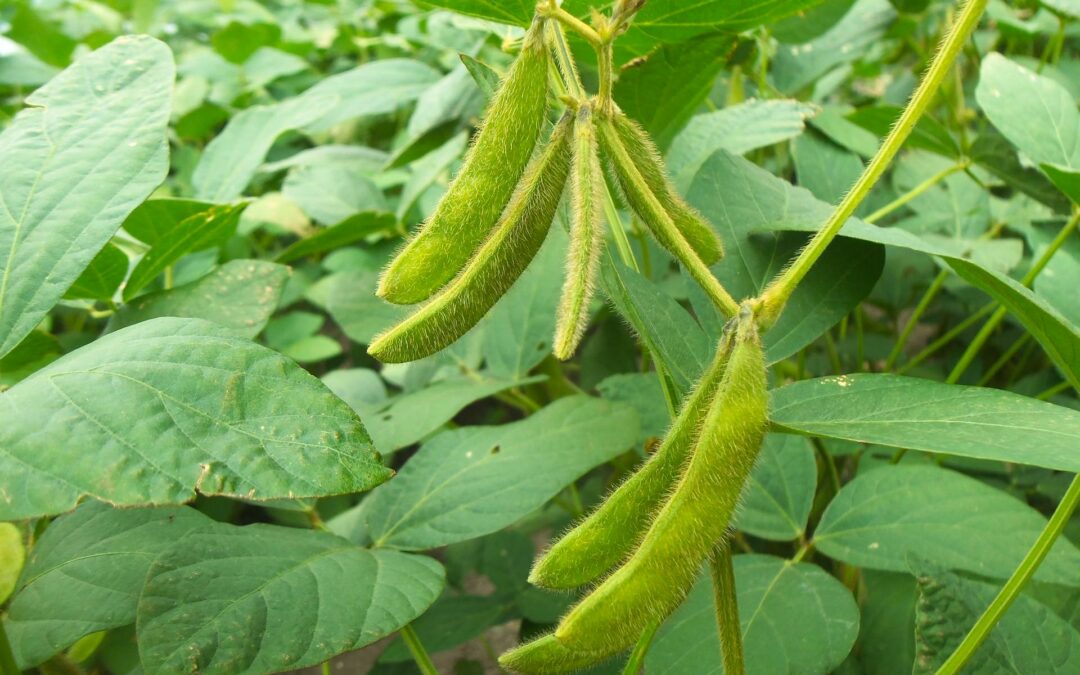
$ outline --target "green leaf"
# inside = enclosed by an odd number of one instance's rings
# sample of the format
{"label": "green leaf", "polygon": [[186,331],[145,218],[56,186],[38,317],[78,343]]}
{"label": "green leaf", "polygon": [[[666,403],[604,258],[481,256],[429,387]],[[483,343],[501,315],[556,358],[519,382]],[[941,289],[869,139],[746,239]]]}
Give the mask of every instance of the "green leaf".
{"label": "green leaf", "polygon": [[982,268],[968,261],[952,259],[948,263],[961,277],[989,294],[1000,303],[1029,330],[1064,376],[1075,387],[1080,387],[1080,330],[1045,301],[1011,278],[1003,274]]}
{"label": "green leaf", "polygon": [[[1080,303],[1076,303],[1076,289],[1080,287],[1080,241],[1075,237],[1069,237],[1063,242],[1034,282],[1034,288],[1038,296],[1055,309],[1073,326],[1080,325]],[[1036,258],[1041,257],[1048,250],[1054,235],[1047,229],[1033,227],[1028,234]]]}
{"label": "green leaf", "polygon": [[1069,199],[1063,196],[1062,192],[1069,193],[1065,186],[1057,186],[1046,177],[1053,174],[1053,165],[1043,165],[1046,176],[1037,169],[1022,164],[1014,147],[999,133],[992,127],[988,127],[976,138],[969,151],[970,158],[981,167],[1011,186],[1057,211],[1067,211],[1069,207]]}
{"label": "green leaf", "polygon": [[626,114],[643,125],[661,148],[667,147],[678,130],[682,128],[708,95],[734,44],[733,38],[726,35],[711,35],[676,45],[664,45],[644,58],[630,63],[620,73],[614,92],[616,101]]}
{"label": "green leaf", "polygon": [[314,220],[325,225],[339,223],[363,211],[387,211],[387,203],[382,193],[372,180],[356,169],[331,165],[302,166],[290,171],[282,187],[283,195],[298,206],[303,212]]}
{"label": "green leaf", "polygon": [[861,571],[863,581],[859,644],[859,661],[865,675],[911,675],[915,652],[914,633],[914,624],[916,597],[915,579],[911,575],[867,569]]}
{"label": "green leaf", "polygon": [[63,32],[53,22],[48,20],[36,11],[28,0],[18,0],[7,5],[15,5],[14,15],[10,17],[10,23],[5,33],[8,38],[23,45],[29,52],[47,64],[60,67],[67,66],[78,43]]}
{"label": "green leaf", "polygon": [[57,338],[44,332],[36,330],[29,334],[12,350],[0,360],[0,385],[9,387],[28,376],[48,363],[58,358],[61,352],[61,348]]}
{"label": "green leaf", "polygon": [[[181,223],[198,214],[202,214],[216,205],[210,202],[187,199],[162,198],[164,199],[149,199],[136,207],[123,222],[123,229],[137,239],[151,246],[157,245],[160,241],[175,234]],[[192,219],[189,223],[196,222]]]}
{"label": "green leaf", "polygon": [[788,431],[874,444],[983,459],[1017,463],[1073,472],[1080,471],[1080,412],[1002,390],[940,383],[928,380],[884,374],[855,374],[802,381],[774,390],[771,418],[775,426]]}
{"label": "green leaf", "polygon": [[390,113],[413,101],[440,77],[439,73],[422,62],[406,59],[381,59],[324,79],[301,95],[276,104],[248,108],[233,117],[227,126],[207,147],[193,175],[193,185],[199,198],[219,202],[229,201],[239,197],[258,170],[276,139],[287,131],[303,128],[311,132],[325,131],[334,125],[351,119]]}
{"label": "green leaf", "polygon": [[64,295],[64,299],[110,300],[120,286],[127,274],[129,266],[129,258],[122,250],[112,244],[107,244],[94,258],[87,267]]}
{"label": "green leaf", "polygon": [[178,222],[175,227],[164,233],[135,266],[123,290],[123,298],[128,301],[167,268],[186,254],[218,246],[233,235],[239,223],[239,219],[247,204],[213,206],[205,211],[197,213]]}
{"label": "green leaf", "polygon": [[351,216],[339,223],[330,227],[318,230],[313,235],[295,242],[277,256],[276,261],[280,263],[289,263],[308,256],[333,250],[362,240],[372,235],[382,233],[392,229],[396,223],[394,214],[378,211],[362,211]]}
{"label": "green leaf", "polygon": [[617,310],[635,330],[647,347],[664,365],[678,392],[688,392],[703,370],[715,346],[685,309],[671,297],[639,274],[608,257],[603,260],[602,279],[607,294]]}
{"label": "green leaf", "polygon": [[363,501],[357,508],[332,522],[331,529],[358,541],[373,541],[376,545],[411,550],[424,550],[482,536],[510,525],[536,509],[590,469],[616,457],[634,444],[637,437],[637,417],[629,407],[582,396],[562,398],[522,421],[500,426],[462,428],[440,434],[423,445],[392,481]]}
{"label": "green leaf", "polygon": [[369,344],[373,338],[407,315],[409,310],[405,307],[391,304],[376,296],[375,292],[378,276],[378,268],[349,271],[333,275],[326,283],[329,285],[326,307],[334,320],[352,341],[362,344]]}
{"label": "green leaf", "polygon": [[527,26],[534,15],[536,6],[534,0],[416,0],[416,4],[422,7],[440,7],[471,16],[487,19],[501,23]]}
{"label": "green leaf", "polygon": [[276,352],[232,336],[227,329],[195,319],[155,319],[115,332],[71,353],[0,395],[0,412],[6,422],[0,429],[0,520],[37,517],[69,511],[83,495],[120,505],[184,503],[197,492],[260,499],[308,497],[364,491],[387,479],[391,472],[380,464],[358,417],[313,377]]}
{"label": "green leaf", "polygon": [[1080,168],[1068,167],[1047,163],[1042,163],[1040,167],[1050,179],[1053,184],[1075,204],[1080,204]]}
{"label": "green leaf", "polygon": [[[849,591],[837,580],[815,565],[792,562],[766,555],[735,555],[734,561],[735,578],[747,673],[788,673],[792,675],[816,675],[833,671],[849,654],[858,632],[859,612]],[[662,626],[646,658],[646,671],[666,675],[709,675],[723,673],[711,584],[704,580],[697,584],[687,600]]]}
{"label": "green leaf", "polygon": [[1080,113],[1073,98],[1065,88],[1053,80],[1035,73],[996,53],[990,53],[982,60],[979,83],[975,91],[977,101],[994,126],[1023,153],[1037,164],[1049,163],[1080,170]]}
{"label": "green leaf", "polygon": [[784,99],[766,100],[752,100],[716,111],[694,116],[675,138],[667,154],[667,166],[677,186],[687,191],[700,169],[713,154],[721,149],[739,155],[798,136],[805,130],[805,121],[819,110],[814,106],[797,101]]}
{"label": "green leaf", "polygon": [[296,669],[319,664],[332,656],[373,643],[411,622],[432,604],[443,588],[445,572],[433,558],[390,551],[369,551],[326,532],[259,525],[240,527],[218,523],[212,528],[195,532],[160,555],[151,566],[138,605],[137,629],[141,660],[147,675],[183,672],[262,673]]}
{"label": "green leaf", "polygon": [[[965,667],[969,672],[978,673],[988,672],[1024,675],[1031,673],[1073,673],[1080,670],[1080,633],[1044,605],[1026,595],[1020,594]],[[920,573],[918,580],[918,600],[915,627],[917,651],[914,673],[934,673],[959,645],[970,628],[998,593],[998,586],[964,578],[943,570]]]}
{"label": "green leaf", "polygon": [[200,512],[187,508],[115,509],[99,502],[89,502],[52,523],[34,547],[7,615],[6,626],[19,664],[24,668],[38,665],[91,633],[130,625],[135,622],[138,597],[148,569],[156,556],[194,530],[207,527],[212,521]]}
{"label": "green leaf", "polygon": [[510,388],[534,382],[542,378],[535,378],[531,380],[473,379],[461,377],[441,381],[414,392],[400,395],[384,406],[372,409],[358,411],[366,421],[366,427],[376,447],[383,453],[389,453],[417,442],[436,431],[468,405]]}
{"label": "green leaf", "polygon": [[[890,465],[870,470],[842,488],[825,511],[812,541],[823,554],[856,566],[893,571],[908,571],[912,555],[950,569],[967,571],[994,578],[1008,578],[1046,525],[1046,519],[1031,507],[1008,494],[957,472],[930,465]],[[1036,574],[1036,579],[1072,585],[1080,584],[1080,552],[1067,540],[1059,539]]]}
{"label": "green leaf", "polygon": [[8,207],[0,212],[0,357],[7,353],[35,328],[119,228],[126,215],[164,179],[168,166],[168,147],[164,137],[170,109],[173,68],[171,52],[164,44],[146,36],[121,38],[84,57],[25,99],[28,106],[0,133],[0,153],[6,164],[0,176],[0,198]]}
{"label": "green leaf", "polygon": [[483,94],[485,99],[489,99],[493,97],[499,86],[501,79],[497,72],[484,62],[480,61],[465,53],[460,53],[459,57],[473,79]]}
{"label": "green leaf", "polygon": [[863,169],[863,162],[859,156],[829,140],[817,132],[809,132],[796,137],[791,147],[799,185],[809,190],[817,198],[827,203],[838,203],[855,182]]}
{"label": "green leaf", "polygon": [[546,241],[525,272],[496,304],[484,319],[483,351],[489,371],[496,377],[511,379],[521,379],[551,353],[556,311],[561,291],[566,257],[567,238],[561,228],[554,226]]}
{"label": "green leaf", "polygon": [[109,329],[116,330],[150,319],[167,316],[206,319],[226,328],[235,336],[253,338],[261,332],[276,309],[290,272],[288,267],[258,260],[234,260],[226,263],[200,279],[172,289],[142,295],[121,308],[110,320]]}
{"label": "green leaf", "polygon": [[0,523],[0,605],[4,604],[14,590],[24,563],[25,555],[22,531],[12,523]]}
{"label": "green leaf", "polygon": [[742,505],[735,523],[737,528],[757,537],[779,541],[789,541],[803,537],[814,498],[817,482],[817,467],[812,446],[806,438],[784,434],[771,434],[767,437],[743,495]]}

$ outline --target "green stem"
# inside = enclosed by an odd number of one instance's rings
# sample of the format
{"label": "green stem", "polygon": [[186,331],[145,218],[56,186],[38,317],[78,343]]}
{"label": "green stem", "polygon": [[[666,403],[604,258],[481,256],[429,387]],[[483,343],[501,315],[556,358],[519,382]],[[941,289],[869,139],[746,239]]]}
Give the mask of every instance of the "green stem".
{"label": "green stem", "polygon": [[902,352],[911,334],[935,297],[943,286],[949,275],[948,270],[942,269],[932,282],[922,297],[909,318],[897,339],[885,363],[884,371],[891,371]]}
{"label": "green stem", "polygon": [[792,265],[770,283],[760,299],[760,319],[764,325],[771,325],[776,321],[794,290],[825,250],[873,187],[896,155],[937,92],[944,78],[950,70],[957,55],[976,26],[988,0],[966,0],[957,22],[949,31],[921,82],[898,120],[860,177],[830,217],[802,251]]}
{"label": "green stem", "polygon": [[713,584],[717,626],[720,640],[724,675],[745,675],[745,667],[732,558],[730,542],[724,541],[715,547],[710,563]]}
{"label": "green stem", "polygon": [[1036,541],[1018,567],[954,652],[938,671],[936,675],[951,675],[958,672],[969,660],[1013,602],[1049,552],[1080,503],[1080,475],[1074,477],[1065,495]]}
{"label": "green stem", "polygon": [[939,182],[951,175],[964,170],[970,165],[970,161],[965,159],[951,166],[941,170],[896,199],[875,211],[864,219],[867,223],[875,223],[889,214],[903,206],[924,193]]}
{"label": "green stem", "polygon": [[599,47],[604,42],[599,34],[590,26],[572,14],[557,6],[555,0],[551,0],[546,7],[541,8],[541,14],[555,19],[569,29],[577,33],[588,42],[595,47]]}
{"label": "green stem", "polygon": [[18,668],[9,642],[6,633],[2,618],[0,618],[0,675],[20,675],[21,671]]}
{"label": "green stem", "polygon": [[428,653],[422,644],[411,624],[408,624],[399,631],[408,648],[418,668],[423,675],[439,675]]}
{"label": "green stem", "polygon": [[640,673],[644,664],[644,660],[656,632],[659,627],[659,623],[654,622],[649,625],[642,634],[635,646],[622,672],[622,675],[636,675]]}
{"label": "green stem", "polygon": [[982,377],[976,384],[976,386],[986,386],[1000,370],[1012,360],[1016,353],[1032,339],[1030,333],[1025,332],[1006,349],[994,364],[984,373]]}
{"label": "green stem", "polygon": [[903,374],[916,366],[934,354],[981,319],[991,313],[996,305],[991,302],[981,308],[931,343],[908,361],[904,365],[897,369],[897,374]]}
{"label": "green stem", "polygon": [[[1007,314],[1006,307],[999,306],[983,326],[967,348],[947,378],[946,382],[952,384],[958,382],[986,342]],[[1054,255],[1074,232],[1080,224],[1080,208],[1077,208],[1062,229],[1025,275],[1021,281],[1024,286],[1030,286],[1049,263]]]}
{"label": "green stem", "polygon": [[1067,381],[1063,381],[1041,392],[1035,396],[1036,399],[1041,400],[1048,400],[1054,396],[1065,391],[1071,387],[1071,383]]}

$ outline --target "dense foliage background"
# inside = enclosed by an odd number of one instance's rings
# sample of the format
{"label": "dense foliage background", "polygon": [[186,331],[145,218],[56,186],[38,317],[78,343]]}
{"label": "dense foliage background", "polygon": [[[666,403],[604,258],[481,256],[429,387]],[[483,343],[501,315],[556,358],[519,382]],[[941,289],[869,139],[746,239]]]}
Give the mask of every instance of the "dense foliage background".
{"label": "dense foliage background", "polygon": [[[373,296],[379,269],[440,198],[532,14],[532,1],[281,0],[10,0],[0,7],[0,521],[0,605],[16,663],[45,672],[178,673],[198,653],[207,672],[268,672],[328,662],[342,672],[419,673],[398,631],[410,622],[441,673],[497,672],[496,654],[550,627],[575,598],[528,586],[533,556],[653,449],[669,422],[670,394],[683,395],[708,361],[722,322],[699,289],[616,203],[638,270],[608,253],[589,331],[575,359],[561,364],[549,354],[567,241],[565,211],[531,267],[479,326],[447,350],[419,362],[382,366],[364,348],[407,311]],[[738,516],[736,580],[750,673],[900,673],[933,671],[952,651],[1040,534],[1080,465],[1080,242],[1075,233],[1080,195],[1080,2],[991,0],[981,25],[897,161],[800,287],[766,341],[773,385],[773,427]],[[910,95],[957,8],[940,0],[789,0],[697,2],[650,0],[617,46],[616,102],[661,144],[675,184],[721,233],[729,253],[712,270],[737,299],[758,293],[851,187]],[[1080,673],[1080,519],[1072,518],[1032,580],[977,654],[970,672]],[[720,673],[710,585],[705,579],[655,637],[645,661],[648,673]],[[571,39],[587,87],[596,82],[589,48]],[[566,9],[586,16],[588,0],[566,0]],[[88,501],[65,517],[84,494],[135,510]]]}

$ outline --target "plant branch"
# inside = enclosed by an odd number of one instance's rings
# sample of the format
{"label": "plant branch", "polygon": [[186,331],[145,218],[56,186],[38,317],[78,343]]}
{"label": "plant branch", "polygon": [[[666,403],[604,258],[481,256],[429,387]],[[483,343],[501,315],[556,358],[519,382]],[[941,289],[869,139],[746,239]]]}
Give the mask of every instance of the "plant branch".
{"label": "plant branch", "polygon": [[759,319],[766,328],[777,320],[794,290],[825,250],[873,187],[896,155],[935,96],[943,80],[951,68],[956,57],[976,26],[987,4],[987,0],[966,0],[957,22],[949,31],[914,94],[878,151],[871,160],[860,177],[829,218],[789,267],[771,282],[758,301]]}
{"label": "plant branch", "polygon": [[604,42],[600,34],[586,23],[557,5],[556,0],[548,0],[550,1],[537,7],[540,14],[554,19],[569,29],[577,33],[595,48],[599,48]]}
{"label": "plant branch", "polygon": [[1051,549],[1080,503],[1080,474],[1073,479],[1065,495],[1036,541],[1012,575],[957,648],[936,673],[938,675],[952,675],[959,672],[979,647],[1022,590]]}
{"label": "plant branch", "polygon": [[710,564],[714,593],[717,626],[721,647],[721,655],[723,663],[723,671],[725,675],[745,675],[744,657],[730,541],[723,541],[716,546],[711,557]]}
{"label": "plant branch", "polygon": [[919,321],[950,275],[947,269],[942,269],[931,283],[902,329],[887,359],[883,369],[886,373],[893,368],[903,349]]}
{"label": "plant branch", "polygon": [[405,642],[418,668],[423,675],[439,675],[431,659],[411,624],[407,624],[400,631],[402,638]]}
{"label": "plant branch", "polygon": [[970,160],[964,159],[957,163],[943,169],[925,180],[904,194],[862,219],[870,223],[876,223],[889,214],[903,206],[924,193],[939,182],[955,173],[965,170],[970,164]]}

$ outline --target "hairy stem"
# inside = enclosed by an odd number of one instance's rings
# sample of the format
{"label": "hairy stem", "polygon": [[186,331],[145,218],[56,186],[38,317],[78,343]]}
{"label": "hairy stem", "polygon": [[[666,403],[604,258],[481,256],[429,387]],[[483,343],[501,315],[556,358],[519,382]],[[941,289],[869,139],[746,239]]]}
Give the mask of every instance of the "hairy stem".
{"label": "hairy stem", "polygon": [[725,675],[745,675],[745,665],[732,559],[731,545],[729,541],[724,541],[716,546],[710,561],[710,565],[713,584],[717,626],[721,647],[721,654]]}
{"label": "hairy stem", "polygon": [[1080,474],[1073,479],[1065,495],[1036,541],[1018,567],[954,652],[938,671],[936,675],[952,675],[958,672],[968,661],[1011,605],[1047,555],[1080,504]]}
{"label": "hairy stem", "polygon": [[402,638],[405,642],[418,668],[423,675],[439,675],[431,659],[411,624],[407,624],[400,631]]}
{"label": "hairy stem", "polygon": [[759,301],[759,316],[764,326],[772,325],[782,312],[787,301],[795,289],[877,182],[910,134],[934,97],[962,47],[976,26],[987,4],[987,0],[967,0],[956,23],[949,31],[913,96],[881,146],[852,188],[792,264],[769,284]]}

